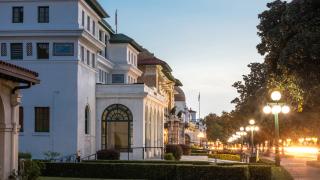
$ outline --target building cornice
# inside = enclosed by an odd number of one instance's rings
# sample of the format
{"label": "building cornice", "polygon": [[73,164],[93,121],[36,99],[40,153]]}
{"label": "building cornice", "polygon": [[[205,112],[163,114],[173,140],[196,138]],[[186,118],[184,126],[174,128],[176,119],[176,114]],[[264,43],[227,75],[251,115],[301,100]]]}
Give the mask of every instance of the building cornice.
{"label": "building cornice", "polygon": [[21,37],[28,36],[41,37],[46,36],[44,37],[51,36],[81,36],[84,30],[80,29],[75,29],[77,30],[1,30],[0,32],[0,36],[3,37],[17,37],[17,36]]}

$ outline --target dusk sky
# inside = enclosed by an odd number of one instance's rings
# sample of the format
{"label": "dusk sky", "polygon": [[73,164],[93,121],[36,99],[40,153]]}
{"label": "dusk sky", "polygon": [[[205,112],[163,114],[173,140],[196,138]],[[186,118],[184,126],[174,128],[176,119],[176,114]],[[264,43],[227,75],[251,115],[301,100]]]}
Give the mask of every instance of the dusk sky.
{"label": "dusk sky", "polygon": [[242,75],[250,72],[246,65],[252,62],[260,62],[264,59],[257,53],[256,46],[259,42],[259,37],[257,36],[258,14],[266,9],[266,3],[271,1],[269,0],[176,0],[100,0],[100,1],[111,17],[107,20],[114,28],[114,14],[116,9],[118,9],[118,32],[126,34],[153,53],[159,58],[166,61],[170,65],[173,70],[173,75],[182,82],[184,86],[182,87],[185,92],[188,106],[198,111],[198,102],[197,97],[199,92],[201,92],[201,118],[210,113],[215,113],[219,114],[223,111],[231,111],[235,106],[229,102],[238,95],[235,89],[231,86],[234,82],[242,79]]}

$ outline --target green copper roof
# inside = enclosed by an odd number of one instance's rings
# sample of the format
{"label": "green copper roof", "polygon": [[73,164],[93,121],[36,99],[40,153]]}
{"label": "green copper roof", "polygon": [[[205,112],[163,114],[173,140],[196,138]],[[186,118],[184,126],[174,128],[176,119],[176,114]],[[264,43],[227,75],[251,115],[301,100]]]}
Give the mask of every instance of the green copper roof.
{"label": "green copper roof", "polygon": [[123,34],[112,34],[110,39],[109,42],[112,43],[127,43],[131,45],[140,52],[144,51],[143,50],[143,49],[136,41],[129,37]]}
{"label": "green copper roof", "polygon": [[85,1],[98,15],[102,18],[106,18],[110,16],[107,13],[100,4],[97,0],[85,0]]}
{"label": "green copper roof", "polygon": [[106,21],[103,19],[100,21],[99,20],[99,24],[101,24],[105,30],[106,30],[110,33],[114,34],[115,32],[112,28],[110,24]]}

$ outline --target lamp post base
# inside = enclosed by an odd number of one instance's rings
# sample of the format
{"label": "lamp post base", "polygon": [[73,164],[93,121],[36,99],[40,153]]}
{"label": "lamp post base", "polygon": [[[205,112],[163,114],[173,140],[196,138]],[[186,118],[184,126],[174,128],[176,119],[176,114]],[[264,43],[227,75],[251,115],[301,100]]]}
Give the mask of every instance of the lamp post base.
{"label": "lamp post base", "polygon": [[281,156],[277,155],[275,157],[275,164],[276,166],[280,166],[280,157]]}

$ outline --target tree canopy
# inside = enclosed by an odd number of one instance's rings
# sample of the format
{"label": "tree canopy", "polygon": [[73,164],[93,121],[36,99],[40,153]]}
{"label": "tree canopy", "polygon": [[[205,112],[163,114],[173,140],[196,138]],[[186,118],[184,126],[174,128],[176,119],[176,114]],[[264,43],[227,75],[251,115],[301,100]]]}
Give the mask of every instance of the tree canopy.
{"label": "tree canopy", "polygon": [[207,133],[209,139],[218,139],[226,140],[225,134],[230,135],[236,131],[242,125],[247,125],[249,118],[254,118],[261,127],[261,131],[258,135],[257,141],[271,140],[273,136],[274,130],[273,118],[262,113],[263,106],[268,102],[271,91],[276,90],[280,90],[284,96],[282,100],[291,106],[292,112],[288,115],[280,117],[280,135],[284,138],[288,137],[295,138],[303,136],[320,136],[320,117],[319,113],[320,109],[320,0],[294,0],[289,3],[280,0],[276,0],[266,5],[268,9],[258,15],[260,22],[257,27],[259,36],[261,41],[257,46],[258,52],[265,57],[264,62],[260,63],[251,63],[247,66],[251,69],[249,74],[243,75],[242,80],[236,82],[232,85],[240,95],[230,102],[235,104],[235,109],[229,113],[223,112],[221,116],[213,114],[208,115],[205,119],[208,127]]}

